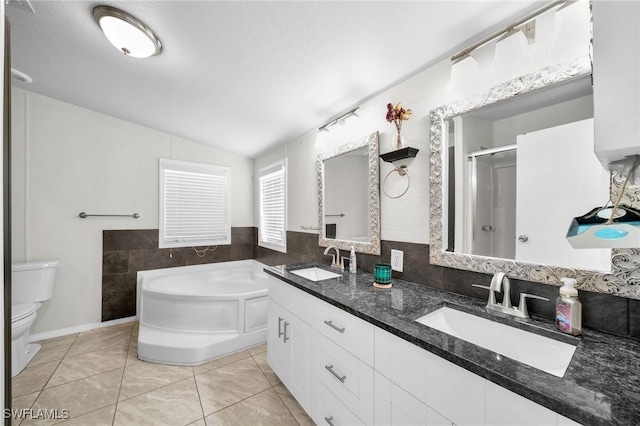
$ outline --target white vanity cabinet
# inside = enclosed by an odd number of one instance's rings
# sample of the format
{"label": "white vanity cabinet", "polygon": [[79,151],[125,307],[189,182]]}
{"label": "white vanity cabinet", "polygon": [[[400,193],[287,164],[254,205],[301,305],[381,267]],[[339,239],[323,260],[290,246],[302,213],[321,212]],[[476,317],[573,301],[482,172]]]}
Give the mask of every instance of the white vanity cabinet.
{"label": "white vanity cabinet", "polygon": [[[317,424],[334,425],[374,424],[373,407],[374,373],[373,368],[374,326],[352,315],[275,278],[269,278],[269,303],[268,360],[271,367],[302,406]],[[287,325],[287,338],[291,330],[291,340],[284,341],[284,321],[298,326]],[[297,346],[301,344],[308,345],[304,349]]]}
{"label": "white vanity cabinet", "polygon": [[[403,419],[413,413],[415,420],[425,420],[414,424],[435,425],[473,425],[510,426],[516,424],[526,426],[578,425],[579,424],[527,399],[480,377],[454,364],[377,327],[375,331],[376,407],[376,424],[405,424]],[[401,404],[399,400],[403,390],[411,397]],[[409,411],[408,407],[416,407]]]}
{"label": "white vanity cabinet", "polygon": [[429,425],[437,426],[490,425],[573,426],[577,423],[468,371],[415,345],[273,277],[269,277],[269,299],[268,363],[301,405],[318,425],[334,426],[345,425]]}
{"label": "white vanity cabinet", "polygon": [[[269,301],[267,342],[268,352],[267,356],[269,365],[300,404],[307,412],[311,412],[311,370],[312,330],[305,320],[297,316],[270,297]],[[311,295],[293,295],[294,299],[288,301],[295,301],[297,307],[302,309],[306,307],[310,313],[314,301]]]}

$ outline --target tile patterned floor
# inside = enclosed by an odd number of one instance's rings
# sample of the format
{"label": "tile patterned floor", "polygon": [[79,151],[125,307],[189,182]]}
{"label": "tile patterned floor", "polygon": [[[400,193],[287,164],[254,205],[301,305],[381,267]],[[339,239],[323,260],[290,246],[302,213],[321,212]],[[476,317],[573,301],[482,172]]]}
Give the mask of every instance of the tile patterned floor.
{"label": "tile patterned floor", "polygon": [[123,425],[214,426],[225,425],[314,425],[310,419],[268,366],[266,358],[266,344],[193,367],[169,366],[145,362],[137,359],[137,323],[129,323],[39,342],[42,348],[26,369],[13,379],[13,410],[30,409],[34,415],[44,409],[68,410],[70,418],[54,420],[26,418],[12,420],[14,425]]}

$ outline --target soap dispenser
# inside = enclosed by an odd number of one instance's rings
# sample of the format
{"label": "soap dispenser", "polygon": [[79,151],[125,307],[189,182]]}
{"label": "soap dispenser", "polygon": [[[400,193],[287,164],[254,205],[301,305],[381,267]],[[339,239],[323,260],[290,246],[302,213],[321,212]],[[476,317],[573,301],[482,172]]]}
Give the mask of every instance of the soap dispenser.
{"label": "soap dispenser", "polygon": [[560,278],[564,285],[560,289],[560,294],[556,301],[556,325],[559,330],[568,334],[577,335],[581,334],[581,303],[578,298],[578,292],[575,288],[576,280],[572,278]]}
{"label": "soap dispenser", "polygon": [[352,273],[356,273],[357,271],[357,263],[355,250],[353,245],[351,248],[349,263],[349,272]]}

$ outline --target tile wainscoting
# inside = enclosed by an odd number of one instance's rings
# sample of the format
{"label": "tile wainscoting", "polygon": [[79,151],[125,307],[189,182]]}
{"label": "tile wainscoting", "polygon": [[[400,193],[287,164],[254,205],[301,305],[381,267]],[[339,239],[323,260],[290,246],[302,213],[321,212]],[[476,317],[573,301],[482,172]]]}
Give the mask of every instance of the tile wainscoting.
{"label": "tile wainscoting", "polygon": [[[106,321],[135,315],[136,287],[136,271],[234,260],[255,259],[268,265],[276,265],[312,261],[328,262],[329,257],[323,254],[324,248],[318,246],[318,234],[291,231],[287,232],[287,254],[257,246],[257,227],[232,228],[232,245],[218,246],[214,252],[208,251],[204,257],[198,257],[192,248],[168,249],[158,249],[158,230],[129,230],[103,231],[102,321]],[[395,277],[482,300],[487,298],[486,290],[475,288],[471,284],[489,285],[492,275],[443,267],[429,264],[429,245],[382,240],[381,245],[381,256],[358,254],[358,268],[371,272],[376,262],[389,262],[391,249],[404,251],[404,273],[393,272]],[[629,299],[605,294],[581,291],[580,299],[583,304],[583,324],[587,327],[619,335],[640,339],[640,300]],[[511,294],[513,303],[518,304],[517,296],[522,292],[535,294],[549,298],[549,302],[530,300],[528,306],[531,313],[553,319],[558,290],[555,286],[513,279]]]}
{"label": "tile wainscoting", "polygon": [[[374,263],[390,261],[391,248],[404,251],[404,273],[393,272],[394,277],[486,301],[488,296],[486,290],[472,287],[471,284],[490,285],[491,275],[432,265],[428,262],[429,256],[429,245],[403,242],[381,241],[381,256],[358,254],[358,267],[372,273]],[[630,299],[604,294],[585,291],[580,291],[580,299],[583,305],[583,325],[590,328],[619,335],[640,339],[640,300]],[[284,254],[260,247],[256,251],[256,260],[269,265],[275,265],[319,260],[325,262],[331,259],[323,254],[324,248],[318,246],[318,234],[287,231],[287,245],[288,253]],[[558,295],[558,287],[534,282],[512,279],[511,294],[513,304],[518,305],[518,295],[522,292],[530,293],[549,298],[549,302],[534,300],[528,300],[529,312],[552,319],[555,315],[555,300]],[[349,254],[343,250],[344,256]]]}
{"label": "tile wainscoting", "polygon": [[137,271],[219,262],[250,259],[254,259],[257,237],[257,227],[232,227],[231,232],[231,244],[216,246],[215,251],[208,251],[200,258],[191,247],[186,248],[158,249],[158,229],[140,230],[103,230],[102,297],[102,321],[117,319],[136,315],[136,275]]}

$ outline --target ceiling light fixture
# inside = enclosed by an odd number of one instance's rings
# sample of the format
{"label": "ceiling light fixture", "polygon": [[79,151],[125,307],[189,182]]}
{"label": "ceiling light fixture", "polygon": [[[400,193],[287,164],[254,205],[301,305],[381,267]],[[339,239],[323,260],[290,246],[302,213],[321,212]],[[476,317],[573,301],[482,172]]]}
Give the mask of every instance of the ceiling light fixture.
{"label": "ceiling light fixture", "polygon": [[336,118],[331,121],[326,123],[318,128],[318,132],[329,132],[329,127],[333,126],[337,124],[344,125],[347,118],[352,117],[360,117],[357,113],[360,107],[356,107],[348,112]]}
{"label": "ceiling light fixture", "polygon": [[455,63],[464,59],[473,51],[478,48],[499,37],[501,40],[518,31],[522,31],[527,38],[529,44],[533,43],[535,35],[535,24],[531,24],[531,21],[538,16],[559,5],[558,11],[573,2],[569,0],[555,0],[536,10],[506,27],[484,38],[478,42],[468,47],[451,57],[451,61]]}
{"label": "ceiling light fixture", "polygon": [[146,26],[143,22],[121,10],[108,6],[98,6],[93,9],[93,16],[108,40],[120,51],[126,55],[138,58],[145,58],[159,54],[162,50],[162,46],[160,41],[150,28]]}

